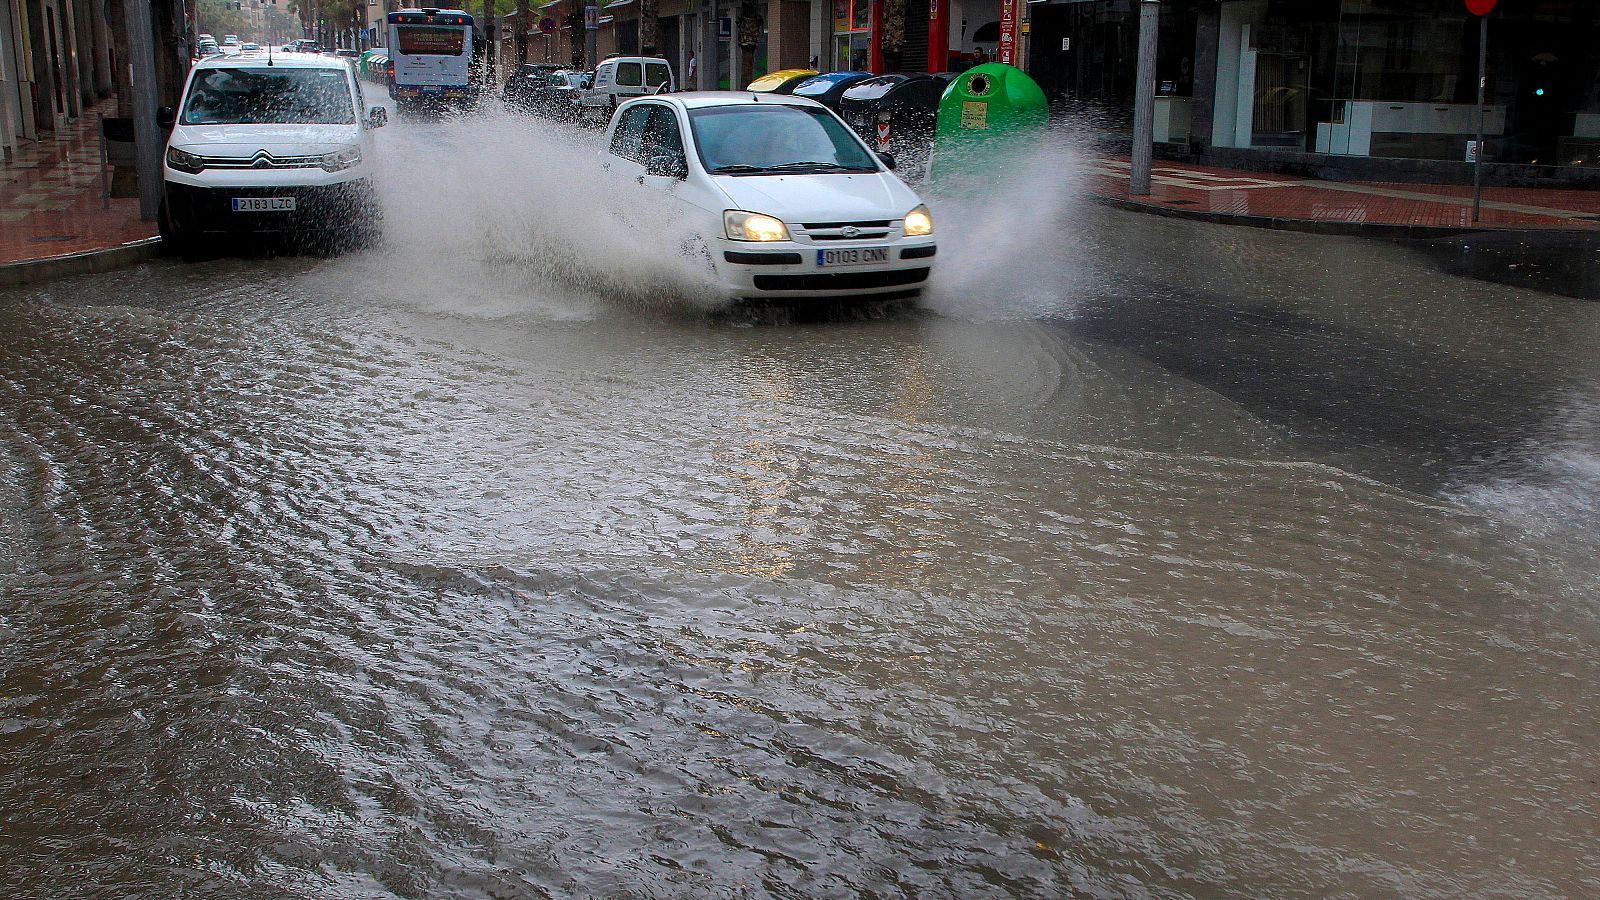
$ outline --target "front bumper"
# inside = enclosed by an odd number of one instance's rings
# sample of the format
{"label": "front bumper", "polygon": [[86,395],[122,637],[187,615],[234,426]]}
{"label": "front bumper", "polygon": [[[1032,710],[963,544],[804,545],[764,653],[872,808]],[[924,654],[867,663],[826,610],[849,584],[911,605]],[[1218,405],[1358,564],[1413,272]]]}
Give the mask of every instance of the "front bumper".
{"label": "front bumper", "polygon": [[[370,180],[357,179],[329,185],[311,186],[270,186],[200,187],[172,182],[166,182],[167,213],[176,227],[194,233],[224,234],[245,233],[294,233],[373,228],[382,220]],[[296,209],[282,212],[234,212],[232,198],[276,198],[293,197]]]}
{"label": "front bumper", "polygon": [[[793,241],[765,243],[743,242],[720,239],[713,242],[713,262],[720,281],[731,297],[747,299],[823,299],[865,297],[907,297],[919,294],[930,277],[937,248],[932,236],[924,238],[899,238],[891,241],[829,242],[823,245]],[[864,265],[833,267],[819,265],[819,255],[827,251],[847,250],[888,247],[886,261]]]}

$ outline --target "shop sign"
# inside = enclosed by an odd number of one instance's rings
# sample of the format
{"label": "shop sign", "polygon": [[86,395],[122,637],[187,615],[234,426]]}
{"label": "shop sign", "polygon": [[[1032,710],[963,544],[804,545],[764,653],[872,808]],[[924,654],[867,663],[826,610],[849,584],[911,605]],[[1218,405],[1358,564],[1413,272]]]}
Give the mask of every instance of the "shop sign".
{"label": "shop sign", "polygon": [[937,21],[939,17],[939,0],[929,0],[929,21]]}
{"label": "shop sign", "polygon": [[1017,0],[1002,0],[998,54],[998,61],[1003,64],[1015,65],[1015,54],[1017,27]]}
{"label": "shop sign", "polygon": [[1487,15],[1494,9],[1497,4],[1498,0],[1465,0],[1465,4],[1467,9],[1471,14],[1481,16]]}

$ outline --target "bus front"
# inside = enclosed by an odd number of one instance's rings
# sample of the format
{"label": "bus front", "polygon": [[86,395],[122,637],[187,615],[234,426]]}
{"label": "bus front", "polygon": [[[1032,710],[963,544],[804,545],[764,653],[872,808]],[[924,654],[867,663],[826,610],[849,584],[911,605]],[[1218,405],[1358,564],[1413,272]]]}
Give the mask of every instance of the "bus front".
{"label": "bus front", "polygon": [[426,8],[401,10],[387,14],[390,64],[389,92],[392,99],[403,105],[421,105],[433,102],[465,102],[471,98],[470,79],[473,17],[464,11]]}

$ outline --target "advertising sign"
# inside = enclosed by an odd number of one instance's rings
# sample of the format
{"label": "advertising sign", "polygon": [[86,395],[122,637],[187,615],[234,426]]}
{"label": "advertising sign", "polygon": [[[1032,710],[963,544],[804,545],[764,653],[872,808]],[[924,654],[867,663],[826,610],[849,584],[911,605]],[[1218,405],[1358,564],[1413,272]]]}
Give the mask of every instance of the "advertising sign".
{"label": "advertising sign", "polygon": [[1015,65],[1017,26],[1018,0],[1002,0],[998,52],[997,51],[998,62],[1009,65]]}
{"label": "advertising sign", "polygon": [[584,7],[584,26],[586,31],[597,31],[599,23],[599,6],[589,5]]}

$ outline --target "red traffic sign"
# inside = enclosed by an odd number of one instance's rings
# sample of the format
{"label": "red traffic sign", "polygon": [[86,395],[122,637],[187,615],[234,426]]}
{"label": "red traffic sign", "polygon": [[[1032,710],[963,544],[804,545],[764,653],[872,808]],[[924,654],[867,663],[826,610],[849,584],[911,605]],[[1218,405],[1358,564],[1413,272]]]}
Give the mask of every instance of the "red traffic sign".
{"label": "red traffic sign", "polygon": [[1465,0],[1466,7],[1471,14],[1481,16],[1487,15],[1494,9],[1497,4],[1498,0]]}
{"label": "red traffic sign", "polygon": [[538,29],[541,33],[546,34],[552,33],[556,30],[557,24],[554,18],[549,16],[545,16],[538,22]]}

